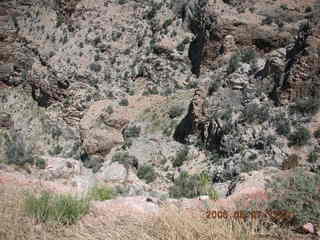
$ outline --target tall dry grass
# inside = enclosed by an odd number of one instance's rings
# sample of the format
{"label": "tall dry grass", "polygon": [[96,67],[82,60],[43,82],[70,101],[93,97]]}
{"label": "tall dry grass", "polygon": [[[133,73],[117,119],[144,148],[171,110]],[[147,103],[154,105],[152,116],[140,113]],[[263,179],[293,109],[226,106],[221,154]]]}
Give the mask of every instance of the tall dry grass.
{"label": "tall dry grass", "polygon": [[3,184],[0,187],[0,240],[222,240],[220,239],[231,240],[278,239],[293,239],[286,230],[282,230],[276,227],[275,228],[265,227],[261,222],[255,221],[238,221],[234,219],[224,220],[206,219],[203,213],[196,211],[183,211],[173,206],[167,206],[162,208],[159,214],[151,216],[135,216],[115,217],[113,221],[108,221],[97,213],[91,210],[88,215],[84,217],[74,225],[68,226],[57,224],[48,224],[40,223],[26,215],[24,202],[26,196],[23,189],[18,189],[14,186],[7,186]]}

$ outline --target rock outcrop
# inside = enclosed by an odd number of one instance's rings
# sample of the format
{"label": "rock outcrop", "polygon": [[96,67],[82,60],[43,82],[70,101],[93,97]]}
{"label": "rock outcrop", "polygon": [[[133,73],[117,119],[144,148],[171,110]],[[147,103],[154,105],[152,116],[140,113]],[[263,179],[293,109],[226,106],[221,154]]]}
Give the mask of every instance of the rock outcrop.
{"label": "rock outcrop", "polygon": [[100,163],[104,161],[104,157],[110,152],[112,148],[124,142],[122,134],[122,130],[126,127],[129,121],[126,117],[126,109],[119,107],[116,109],[113,107],[110,101],[101,101],[92,105],[85,114],[80,123],[80,134],[83,148],[84,152],[82,156],[86,166],[93,167],[97,170],[96,167],[100,167]]}
{"label": "rock outcrop", "polygon": [[207,139],[208,134],[209,120],[207,111],[208,111],[207,107],[206,98],[206,92],[204,88],[196,89],[193,97],[189,106],[188,112],[184,119],[180,123],[177,127],[174,135],[174,139],[179,142],[184,143],[189,142],[188,137],[191,135],[195,135],[200,140],[204,143]]}

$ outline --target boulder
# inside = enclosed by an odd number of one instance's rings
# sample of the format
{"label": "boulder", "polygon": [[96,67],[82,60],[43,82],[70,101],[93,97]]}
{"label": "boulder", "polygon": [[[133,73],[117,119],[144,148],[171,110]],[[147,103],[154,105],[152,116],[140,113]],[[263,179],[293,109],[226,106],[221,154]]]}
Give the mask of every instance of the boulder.
{"label": "boulder", "polygon": [[86,158],[90,158],[90,156],[96,155],[101,156],[103,162],[103,157],[110,153],[111,149],[120,144],[124,142],[122,134],[122,130],[126,127],[129,122],[127,116],[125,107],[121,107],[117,106],[117,108],[113,107],[112,106],[110,101],[98,101],[90,106],[90,107],[80,122],[80,135],[82,143],[83,148],[85,152]]}

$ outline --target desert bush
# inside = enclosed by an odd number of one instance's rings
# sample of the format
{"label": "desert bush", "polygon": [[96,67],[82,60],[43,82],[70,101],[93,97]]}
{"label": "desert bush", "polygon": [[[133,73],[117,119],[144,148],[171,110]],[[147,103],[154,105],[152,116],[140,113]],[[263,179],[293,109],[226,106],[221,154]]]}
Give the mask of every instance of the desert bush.
{"label": "desert bush", "polygon": [[106,112],[110,114],[112,114],[114,111],[111,105],[110,105],[106,108]]}
{"label": "desert bush", "polygon": [[135,137],[135,138],[140,136],[141,128],[138,126],[133,126],[126,128],[123,135],[124,135],[125,138]]}
{"label": "desert bush", "polygon": [[121,99],[121,101],[119,103],[120,106],[128,106],[129,104],[128,100],[126,99]]}
{"label": "desert bush", "polygon": [[236,53],[230,58],[229,63],[227,69],[227,73],[230,74],[236,71],[240,66],[241,57],[240,53]]}
{"label": "desert bush", "polygon": [[139,168],[137,174],[138,178],[142,179],[146,181],[146,183],[150,183],[154,181],[155,180],[157,176],[155,171],[153,167],[150,165],[149,165],[146,164],[140,167]]}
{"label": "desert bush", "polygon": [[316,114],[319,110],[320,106],[320,100],[314,97],[308,97],[310,98],[302,99],[298,99],[295,104],[290,107],[290,111],[291,113],[296,112],[298,112],[304,115],[306,114],[310,114],[312,115]]}
{"label": "desert bush", "polygon": [[38,158],[34,158],[34,162],[37,168],[41,169],[45,169],[47,164],[45,159],[44,159],[40,157],[36,157]]}
{"label": "desert bush", "polygon": [[94,186],[89,192],[89,198],[93,200],[100,201],[110,200],[116,196],[116,192],[110,187],[102,186]]}
{"label": "desert bush", "polygon": [[58,28],[63,24],[65,19],[64,19],[63,15],[59,14],[57,14],[56,23],[56,27]]}
{"label": "desert bush", "polygon": [[188,146],[184,146],[181,150],[177,152],[175,158],[173,160],[173,167],[178,167],[182,166],[185,161],[188,160],[187,156],[189,152],[189,150]]}
{"label": "desert bush", "polygon": [[312,174],[301,169],[295,169],[289,177],[275,178],[267,184],[267,189],[270,195],[270,199],[271,199],[268,203],[268,207],[274,211],[284,211],[288,212],[293,213],[293,217],[284,220],[283,224],[294,225],[299,225],[307,223],[317,223],[320,218],[320,187],[320,174]]}
{"label": "desert bush", "polygon": [[120,152],[116,152],[112,157],[112,160],[113,162],[117,162],[124,165],[127,169],[130,165],[131,166],[135,168],[138,168],[138,161],[136,157],[134,156],[128,155],[130,154],[126,151],[118,151]]}
{"label": "desert bush", "polygon": [[47,192],[41,192],[42,193],[38,196],[29,192],[25,200],[25,209],[28,215],[33,217],[42,222],[48,222],[53,221],[62,224],[73,224],[89,211],[89,203],[88,199],[78,199],[70,195],[58,195],[53,193]]}
{"label": "desert bush", "polygon": [[255,49],[251,48],[246,48],[241,50],[241,61],[242,61],[249,64],[250,63],[255,59],[256,59],[256,53]]}
{"label": "desert bush", "polygon": [[276,128],[276,132],[280,135],[287,136],[289,135],[291,130],[290,125],[291,124],[287,121],[280,121],[275,124],[277,124]]}
{"label": "desert bush", "polygon": [[182,106],[178,105],[174,105],[172,106],[171,106],[168,113],[170,118],[172,119],[178,117],[182,115],[184,111],[184,108]]}
{"label": "desert bush", "polygon": [[308,156],[308,162],[313,163],[315,163],[318,159],[318,154],[315,152],[310,152]]}
{"label": "desert bush", "polygon": [[16,134],[12,134],[12,138],[7,137],[7,150],[6,148],[7,163],[12,164],[20,165],[20,166],[25,164],[28,163],[32,164],[34,162],[33,158],[32,153],[26,146],[23,141],[22,137]]}
{"label": "desert bush", "polygon": [[298,127],[296,131],[291,134],[288,139],[289,139],[289,144],[287,145],[291,146],[295,145],[299,146],[303,146],[303,145],[307,144],[311,137],[311,135],[308,129],[304,127]]}
{"label": "desert bush", "polygon": [[248,122],[251,123],[255,122],[262,123],[268,120],[270,116],[269,112],[269,108],[266,106],[260,106],[256,103],[252,103],[248,105],[247,106],[242,113],[242,118]]}
{"label": "desert bush", "polygon": [[193,198],[200,195],[207,195],[214,200],[215,200],[219,197],[218,196],[217,192],[211,187],[211,180],[208,174],[204,172],[199,175],[198,174],[194,175],[189,175],[187,172],[183,171],[175,181],[173,186],[169,188],[169,193],[170,197],[176,198],[180,198],[184,197],[189,198]]}

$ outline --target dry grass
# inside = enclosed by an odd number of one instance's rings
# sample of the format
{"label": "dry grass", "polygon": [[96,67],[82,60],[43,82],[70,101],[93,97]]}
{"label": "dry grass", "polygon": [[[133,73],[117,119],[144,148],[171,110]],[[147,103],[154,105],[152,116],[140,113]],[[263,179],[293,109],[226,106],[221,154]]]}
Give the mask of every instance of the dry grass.
{"label": "dry grass", "polygon": [[24,210],[24,203],[25,195],[21,189],[17,189],[13,186],[5,186],[3,183],[0,187],[0,240],[68,240],[133,240],[137,239],[142,240],[203,240],[228,239],[232,240],[275,239],[293,239],[286,232],[282,233],[278,228],[268,230],[262,224],[257,221],[249,221],[245,222],[232,219],[228,220],[206,219],[200,211],[184,211],[172,206],[168,206],[161,209],[159,214],[152,216],[134,216],[116,217],[111,221],[107,221],[103,215],[99,215],[99,211],[95,211],[91,210],[89,214],[81,219],[76,225],[70,226],[37,223],[37,221],[26,216]]}

